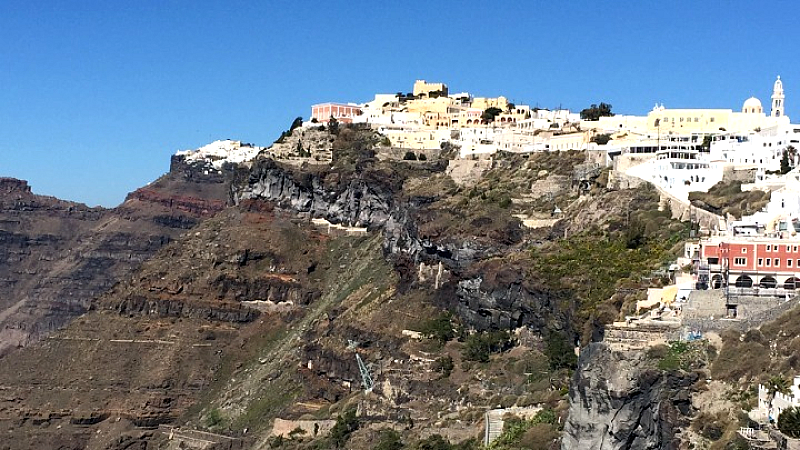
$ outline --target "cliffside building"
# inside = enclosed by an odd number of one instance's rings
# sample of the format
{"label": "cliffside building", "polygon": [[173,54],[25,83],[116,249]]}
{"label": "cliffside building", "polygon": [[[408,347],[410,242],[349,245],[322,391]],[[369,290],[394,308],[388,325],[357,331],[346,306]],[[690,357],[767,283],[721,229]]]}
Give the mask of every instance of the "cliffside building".
{"label": "cliffside building", "polygon": [[362,110],[358,105],[334,103],[324,103],[320,104],[312,105],[311,119],[315,119],[319,122],[328,122],[332,118],[344,123],[351,123],[358,117],[362,115]]}
{"label": "cliffside building", "polygon": [[[736,235],[700,240],[700,260],[701,268],[707,268],[710,289],[719,289],[727,286],[735,293],[744,293],[762,295],[776,295],[781,296],[795,292],[800,285],[800,238],[795,236],[782,239],[781,235],[773,236],[755,236]],[[800,223],[794,222],[790,225],[800,230]],[[743,230],[739,233],[749,233]],[[738,226],[734,224],[734,229]]]}
{"label": "cliffside building", "polygon": [[412,92],[415,97],[420,98],[448,97],[448,88],[446,84],[442,83],[429,83],[424,80],[416,80],[413,86]]}
{"label": "cliffside building", "polygon": [[759,384],[758,389],[758,404],[757,415],[759,419],[768,421],[770,420],[777,421],[780,414],[785,410],[792,407],[800,407],[800,376],[795,376],[788,393],[784,393],[776,392],[770,402],[770,394],[769,389],[766,385]]}

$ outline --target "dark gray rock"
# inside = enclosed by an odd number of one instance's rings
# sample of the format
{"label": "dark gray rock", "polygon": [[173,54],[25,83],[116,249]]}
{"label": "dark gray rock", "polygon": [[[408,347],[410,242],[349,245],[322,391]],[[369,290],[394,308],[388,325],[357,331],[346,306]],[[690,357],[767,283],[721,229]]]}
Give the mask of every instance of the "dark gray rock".
{"label": "dark gray rock", "polygon": [[691,387],[698,377],[695,373],[667,372],[646,368],[642,363],[643,353],[636,351],[614,351],[604,343],[593,343],[583,349],[570,389],[570,408],[562,440],[562,450],[594,449],[603,450],[640,450],[677,449],[680,444],[675,432],[686,423],[687,415],[691,413]]}

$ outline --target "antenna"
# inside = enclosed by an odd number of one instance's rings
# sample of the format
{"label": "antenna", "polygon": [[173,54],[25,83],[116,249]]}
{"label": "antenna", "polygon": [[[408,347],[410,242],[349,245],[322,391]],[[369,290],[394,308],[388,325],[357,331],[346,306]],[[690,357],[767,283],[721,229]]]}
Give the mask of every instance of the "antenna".
{"label": "antenna", "polygon": [[372,392],[374,386],[374,382],[370,374],[368,369],[358,353],[356,353],[356,359],[362,379],[362,384],[364,388],[364,393],[367,394]]}
{"label": "antenna", "polygon": [[[362,381],[362,385],[364,388],[364,393],[367,394],[373,391],[374,385],[374,381],[366,365],[358,353],[359,352],[355,352],[356,359]],[[348,339],[347,349],[355,351],[359,345],[358,341]]]}

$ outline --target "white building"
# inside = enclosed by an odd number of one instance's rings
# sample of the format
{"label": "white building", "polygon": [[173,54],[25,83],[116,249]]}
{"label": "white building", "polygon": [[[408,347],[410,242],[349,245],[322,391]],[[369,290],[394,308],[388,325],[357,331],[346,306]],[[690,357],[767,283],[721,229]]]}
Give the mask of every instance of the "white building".
{"label": "white building", "polygon": [[714,137],[711,145],[710,152],[713,159],[723,160],[730,164],[736,169],[762,168],[768,171],[776,171],[780,169],[780,164],[783,154],[790,146],[796,149],[800,149],[800,125],[794,125],[786,123],[747,133],[722,133]]}
{"label": "white building", "polygon": [[800,406],[800,376],[795,376],[791,387],[788,394],[779,393],[775,393],[770,406],[769,390],[767,386],[759,384],[758,391],[758,415],[763,419],[777,421],[780,414],[786,409]]}

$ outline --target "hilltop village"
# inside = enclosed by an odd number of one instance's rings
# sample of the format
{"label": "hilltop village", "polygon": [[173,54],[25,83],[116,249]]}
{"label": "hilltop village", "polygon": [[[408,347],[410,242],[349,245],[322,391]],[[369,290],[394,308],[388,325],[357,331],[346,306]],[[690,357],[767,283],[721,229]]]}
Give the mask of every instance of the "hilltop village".
{"label": "hilltop village", "polygon": [[[793,299],[800,284],[800,171],[799,163],[800,125],[793,125],[785,112],[785,93],[779,76],[773,84],[768,113],[758,98],[746,98],[739,112],[731,109],[671,109],[659,104],[644,116],[612,114],[611,105],[601,103],[577,112],[564,109],[552,110],[512,103],[505,97],[475,97],[468,93],[450,93],[447,84],[416,80],[411,93],[379,94],[365,103],[322,103],[313,105],[308,120],[298,119],[271,147],[258,147],[235,141],[219,141],[197,150],[178,153],[189,160],[205,160],[218,170],[225,161],[243,162],[260,153],[294,164],[330,163],[332,156],[331,142],[320,138],[321,129],[347,126],[373,130],[381,136],[380,147],[385,157],[415,161],[438,157],[449,159],[451,174],[491,167],[499,153],[523,155],[547,152],[583,151],[587,156],[581,173],[573,177],[579,184],[589,173],[608,170],[608,184],[628,188],[650,184],[658,190],[663,208],[671,210],[673,217],[693,223],[683,254],[668,268],[669,285],[648,289],[646,300],[637,301],[636,313],[607,327],[605,340],[618,348],[640,349],[677,340],[695,340],[707,333],[733,328],[742,330],[773,319],[796,304]],[[775,419],[785,407],[800,406],[797,382],[791,390],[778,396],[760,385],[759,405],[750,415],[762,422]],[[526,227],[534,228],[553,223],[560,211],[557,205],[549,218],[518,215]],[[742,429],[739,434],[748,441],[769,440],[754,429]],[[363,232],[367,229],[349,223],[348,232]]]}

